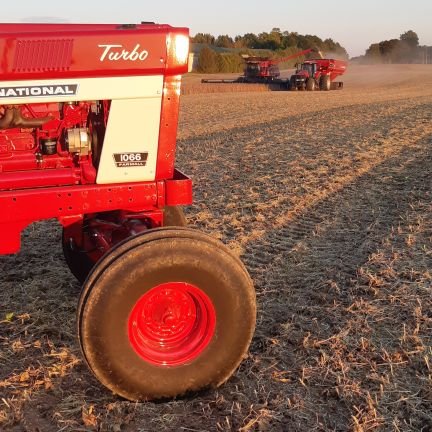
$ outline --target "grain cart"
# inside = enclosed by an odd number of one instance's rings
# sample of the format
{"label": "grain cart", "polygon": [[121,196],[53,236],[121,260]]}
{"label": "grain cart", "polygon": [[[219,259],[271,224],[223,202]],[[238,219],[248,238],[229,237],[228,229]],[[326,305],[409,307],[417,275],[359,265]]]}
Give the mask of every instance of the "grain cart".
{"label": "grain cart", "polygon": [[147,23],[136,25],[26,24],[0,24],[0,205],[1,255],[19,252],[21,230],[37,220],[56,218],[63,227],[63,248],[66,261],[73,273],[83,285],[77,309],[77,331],[84,359],[98,380],[113,392],[131,400],[144,400],[174,396],[209,386],[219,386],[230,377],[246,354],[255,325],[255,297],[251,280],[244,266],[223,244],[204,234],[186,227],[181,207],[192,202],[192,180],[174,168],[181,74],[187,72],[189,38],[187,29]]}
{"label": "grain cart", "polygon": [[320,59],[308,60],[301,64],[296,66],[296,73],[290,77],[290,90],[307,90],[309,91],[320,90],[328,91],[331,90],[338,90],[343,88],[343,82],[338,82],[334,81],[337,77],[342,75],[345,73],[347,66],[347,62],[341,60],[320,58]]}

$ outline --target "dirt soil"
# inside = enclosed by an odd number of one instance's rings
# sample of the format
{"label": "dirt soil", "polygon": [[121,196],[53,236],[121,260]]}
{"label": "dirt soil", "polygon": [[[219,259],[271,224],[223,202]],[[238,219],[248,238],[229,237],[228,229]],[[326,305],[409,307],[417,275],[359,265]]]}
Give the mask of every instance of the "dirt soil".
{"label": "dirt soil", "polygon": [[74,431],[367,431],[432,431],[432,66],[354,67],[346,74],[344,91],[310,93],[254,91],[228,93],[228,86],[212,94],[196,77],[186,77],[185,86],[196,93],[182,96],[178,166],[195,179],[195,204],[186,210],[191,225],[225,241],[243,259],[254,281],[258,300],[258,323],[249,356],[228,384],[177,400],[137,404],[123,401],[101,387],[84,365],[75,334],[75,312],[79,286],[66,267],[61,250],[61,229],[50,220],[27,228],[19,256],[0,256],[0,430],[17,432]]}

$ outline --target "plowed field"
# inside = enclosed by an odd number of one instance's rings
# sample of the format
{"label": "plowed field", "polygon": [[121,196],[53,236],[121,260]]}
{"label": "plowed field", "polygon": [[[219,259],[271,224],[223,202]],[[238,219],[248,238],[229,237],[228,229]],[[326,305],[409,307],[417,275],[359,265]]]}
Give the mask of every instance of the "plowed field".
{"label": "plowed field", "polygon": [[177,165],[194,179],[195,203],[186,211],[190,224],[226,242],[244,261],[255,283],[258,301],[258,321],[249,356],[228,384],[174,401],[137,404],[120,400],[101,387],[84,365],[75,334],[75,310],[79,287],[65,265],[61,250],[61,229],[50,220],[28,227],[23,237],[23,247],[19,256],[0,256],[0,430],[11,431],[277,431],[432,431],[432,66],[353,67],[344,79],[345,90],[332,92],[273,92],[265,91],[229,92],[227,86],[209,88],[199,84],[199,77],[187,77],[181,110]]}

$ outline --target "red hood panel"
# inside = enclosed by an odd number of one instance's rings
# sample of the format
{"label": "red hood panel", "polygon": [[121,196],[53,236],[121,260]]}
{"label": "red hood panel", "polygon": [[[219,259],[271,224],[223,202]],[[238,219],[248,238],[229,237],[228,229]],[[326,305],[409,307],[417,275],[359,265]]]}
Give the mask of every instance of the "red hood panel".
{"label": "red hood panel", "polygon": [[43,24],[0,24],[0,80],[40,79],[136,75],[175,74],[187,72],[187,66],[170,70],[167,66],[167,44],[170,37],[179,34],[188,36],[188,30],[184,28],[176,28],[166,25],[139,25],[132,28],[117,25]]}

